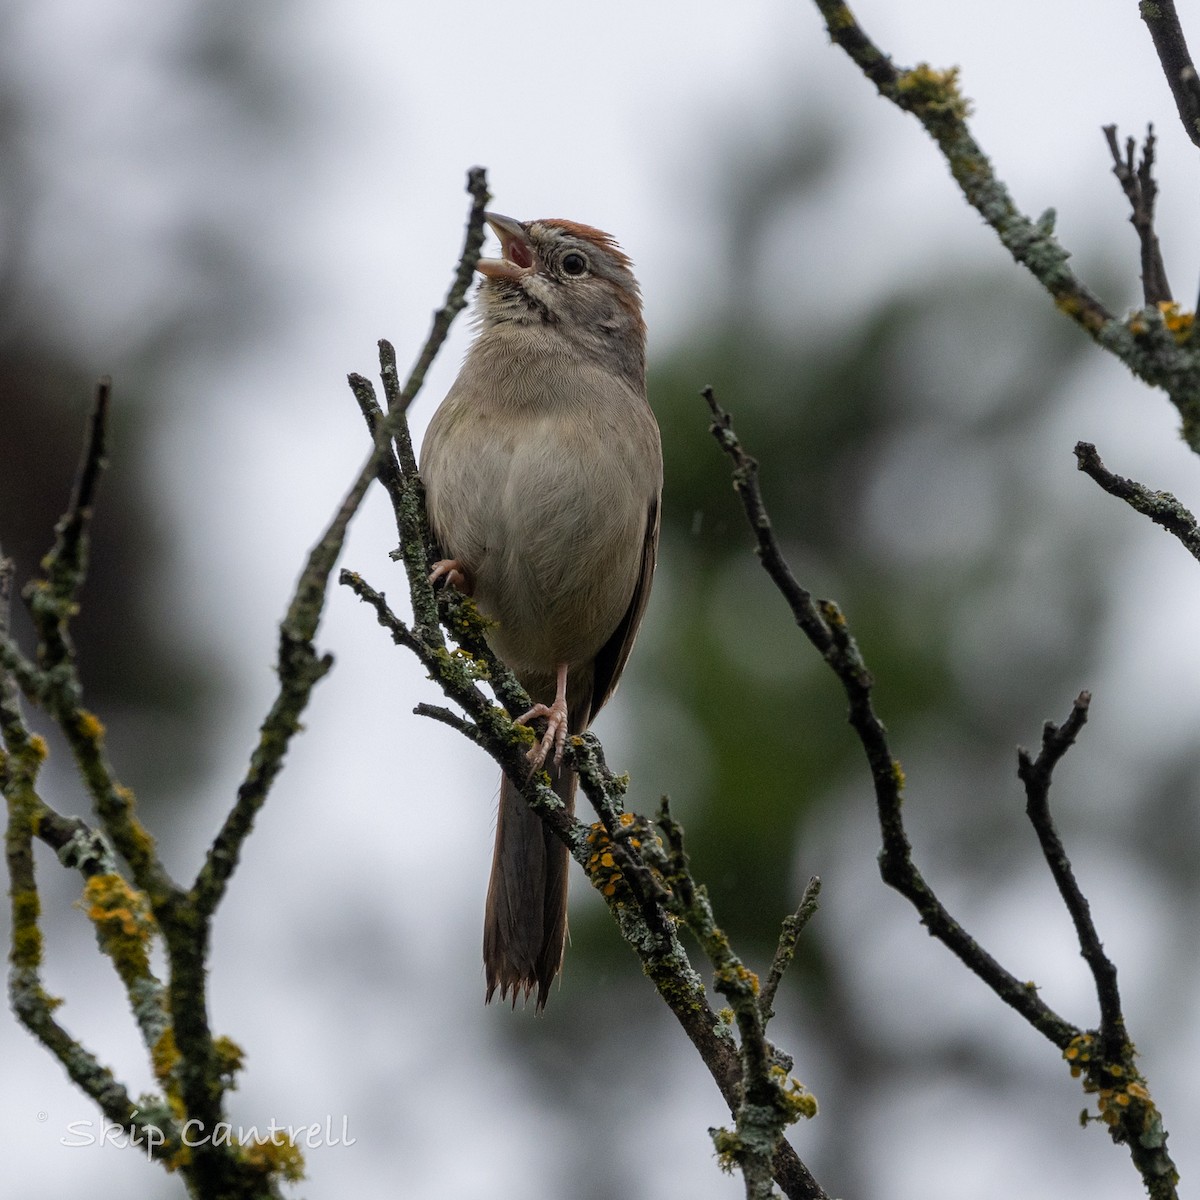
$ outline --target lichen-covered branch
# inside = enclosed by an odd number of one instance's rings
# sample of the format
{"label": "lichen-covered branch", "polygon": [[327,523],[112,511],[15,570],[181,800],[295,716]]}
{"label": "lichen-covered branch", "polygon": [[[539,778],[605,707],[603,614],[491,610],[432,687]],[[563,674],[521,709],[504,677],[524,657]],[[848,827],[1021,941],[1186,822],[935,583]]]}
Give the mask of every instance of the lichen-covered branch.
{"label": "lichen-covered branch", "polygon": [[1107,469],[1093,444],[1079,441],[1074,451],[1080,469],[1099,484],[1106,492],[1120,499],[1177,538],[1192,556],[1200,560],[1200,526],[1191,512],[1172,493],[1153,490],[1135,481],[1113,473]]}
{"label": "lichen-covered branch", "polygon": [[396,519],[398,537],[402,538],[401,517],[403,490],[403,480],[399,464],[394,449],[382,428],[385,417],[376,397],[373,385],[367,378],[352,372],[348,377],[349,384],[365,421],[373,443],[383,442],[384,446],[377,469],[377,477],[388,493]]}
{"label": "lichen-covered branch", "polygon": [[[393,613],[384,596],[353,572],[343,570],[340,581],[369,605],[394,642],[415,654],[446,696],[466,712],[465,720],[442,708],[421,705],[419,711],[457,729],[490,755],[520,789],[531,808],[564,843],[608,905],[625,941],[635,950],[645,971],[699,1052],[734,1113],[742,1101],[742,1069],[738,1053],[709,1004],[703,984],[689,962],[664,905],[667,894],[661,883],[663,861],[652,854],[654,834],[644,819],[623,810],[624,779],[613,776],[604,763],[599,741],[590,733],[569,740],[567,751],[584,791],[602,819],[590,827],[568,814],[543,773],[530,777],[526,754],[532,735],[511,716],[528,708],[528,698],[513,676],[488,650],[479,618],[470,601],[451,593],[443,599],[447,622],[460,644],[458,652],[448,649],[437,626],[420,634]],[[825,1194],[786,1141],[775,1152],[774,1177],[787,1196],[817,1200]],[[496,705],[481,688],[482,682],[501,696],[504,707]]]}
{"label": "lichen-covered branch", "polygon": [[[8,990],[10,1004],[24,1026],[56,1057],[79,1088],[97,1103],[108,1119],[126,1129],[134,1142],[153,1156],[169,1163],[180,1147],[178,1126],[168,1108],[133,1101],[125,1086],[53,1016],[61,1001],[47,993],[41,979],[43,940],[40,924],[41,905],[33,855],[33,839],[38,836],[59,851],[63,864],[80,870],[86,880],[85,899],[102,945],[124,982],[136,1018],[148,1047],[163,1033],[166,1023],[163,991],[145,959],[141,930],[126,937],[122,915],[113,924],[114,909],[105,903],[115,892],[133,897],[105,840],[80,821],[63,818],[44,803],[37,790],[38,775],[47,753],[45,741],[30,731],[21,712],[18,688],[11,672],[0,666],[0,789],[6,801],[6,853],[11,911]],[[13,566],[0,552],[0,640],[9,645],[9,615]]]}
{"label": "lichen-covered branch", "polygon": [[[152,838],[136,816],[133,793],[119,783],[106,754],[104,726],[85,706],[70,630],[87,567],[89,526],[98,483],[103,470],[110,389],[105,380],[98,389],[76,483],[66,514],[57,526],[55,543],[43,562],[43,573],[23,590],[38,635],[37,667],[24,666],[6,628],[0,631],[4,666],[17,662],[18,670],[5,674],[4,734],[7,755],[20,766],[9,800],[10,873],[22,880],[22,919],[14,933],[30,953],[41,944],[35,928],[38,898],[28,843],[46,819],[57,816],[35,793],[36,764],[46,753],[45,743],[29,736],[18,710],[12,680],[24,685],[28,699],[45,707],[66,739],[108,839],[129,866],[133,882],[127,881],[110,852],[85,877],[84,904],[101,946],[121,978],[149,1052],[154,1055],[169,1035],[180,1048],[192,1047],[187,1036],[196,1007],[203,1008],[203,967],[181,974],[174,954],[166,990],[149,967],[148,946],[160,927],[170,950],[181,941],[181,924],[172,919],[184,896],[160,862]],[[119,1084],[49,1015],[53,1007],[36,982],[37,958],[29,957],[26,975],[14,974],[12,993],[14,1008],[103,1109],[137,1136],[144,1133],[161,1155],[177,1165],[178,1144],[169,1142],[176,1123],[166,1102],[129,1106]],[[190,1088],[187,1070],[193,1061],[183,1048],[177,1081],[184,1106],[203,1120],[211,1116],[211,1089]],[[212,1149],[198,1148],[185,1169],[202,1183]],[[212,1042],[206,1037],[193,1045],[202,1068]]]}
{"label": "lichen-covered branch", "polygon": [[709,1130],[722,1163],[739,1165],[745,1179],[747,1200],[770,1200],[775,1156],[787,1127],[799,1119],[816,1116],[816,1100],[798,1080],[793,1079],[765,1035],[766,1020],[758,979],[734,952],[726,934],[716,924],[706,890],[693,882],[683,842],[682,830],[664,800],[657,822],[666,840],[666,861],[661,864],[668,890],[667,907],[688,926],[714,969],[714,988],[729,1000],[732,1020],[737,1024],[740,1042],[741,1084],[734,1113],[736,1128]]}
{"label": "lichen-covered branch", "polygon": [[959,90],[957,67],[939,71],[924,63],[907,70],[894,65],[890,57],[869,38],[844,0],[815,0],[833,42],[841,47],[886,99],[918,119],[937,144],[965,198],[995,232],[1014,260],[1026,268],[1052,297],[1057,307],[1146,383],[1164,390],[1181,416],[1181,434],[1193,450],[1200,454],[1200,339],[1191,338],[1192,314],[1164,313],[1156,305],[1137,311],[1124,321],[1115,317],[1071,270],[1068,251],[1055,239],[1053,209],[1036,221],[1021,212],[968,127],[969,104]]}
{"label": "lichen-covered branch", "polygon": [[775,996],[783,976],[793,960],[800,935],[819,907],[821,881],[818,876],[812,876],[806,886],[796,911],[784,919],[782,928],[773,961],[759,998],[759,1004],[765,1025],[774,1016],[773,1005]]}
{"label": "lichen-covered branch", "polygon": [[[384,417],[371,384],[362,376],[351,376],[351,390],[373,433],[391,421],[397,454],[383,459],[377,468],[392,497],[414,619],[409,625],[392,610],[384,596],[353,571],[343,570],[339,579],[370,607],[394,643],[414,653],[444,694],[465,716],[440,706],[419,705],[417,711],[457,730],[493,758],[539,817],[567,847],[606,902],[623,937],[701,1055],[735,1117],[737,1132],[722,1150],[744,1170],[749,1196],[768,1196],[773,1177],[787,1196],[819,1200],[825,1193],[782,1136],[785,1126],[803,1113],[812,1099],[780,1071],[773,1051],[767,1054],[756,981],[743,967],[739,973],[727,941],[717,967],[717,990],[736,990],[736,1006],[754,1012],[742,1027],[742,1056],[729,1036],[729,1027],[712,1010],[703,985],[680,942],[673,918],[706,910],[682,860],[682,830],[669,825],[679,845],[671,870],[648,821],[624,809],[625,780],[607,769],[600,744],[591,732],[568,740],[567,754],[600,820],[590,827],[567,813],[543,771],[531,776],[526,756],[533,734],[513,718],[530,707],[530,700],[510,671],[494,657],[486,641],[487,625],[472,602],[451,589],[434,590],[428,581],[431,555],[423,491],[404,417],[404,394],[397,386],[391,345],[380,342],[381,375],[388,408]],[[708,913],[707,933],[707,949],[723,939]],[[457,648],[447,645],[444,629],[451,632]],[[686,891],[692,900],[686,905],[679,898]],[[769,1058],[771,1064],[760,1071],[757,1064]]]}
{"label": "lichen-covered branch", "polygon": [[1048,789],[1053,768],[1073,741],[1086,716],[1088,698],[1082,694],[1064,727],[1046,726],[1042,753],[1035,762],[1022,751],[1020,772],[1029,796],[1030,815],[1052,872],[1075,923],[1081,950],[1093,971],[1100,1005],[1100,1031],[1086,1031],[1065,1020],[1042,1000],[1035,985],[1018,980],[977,943],[945,907],[916,866],[902,814],[903,772],[890,750],[886,730],[872,707],[873,681],[841,611],[832,601],[816,601],[796,582],[779,549],[759,488],[757,464],[743,449],[728,416],[717,403],[710,388],[703,393],[713,415],[711,432],[733,465],[733,479],[763,562],[809,639],[842,684],[849,706],[848,719],[864,749],[873,779],[882,843],[879,861],[882,879],[912,902],[928,932],[942,942],[999,997],[1060,1050],[1076,1075],[1084,1075],[1084,1090],[1097,1094],[1100,1114],[1114,1140],[1127,1146],[1153,1200],[1174,1200],[1177,1174],[1166,1149],[1166,1133],[1144,1080],[1135,1066],[1135,1049],[1126,1035],[1113,966],[1104,954],[1067,857],[1048,814]]}
{"label": "lichen-covered branch", "polygon": [[118,781],[106,754],[104,726],[83,704],[70,627],[78,608],[78,595],[87,572],[88,532],[97,490],[106,462],[106,436],[111,387],[106,379],[98,385],[74,488],[66,513],[56,527],[56,540],[43,561],[43,575],[30,581],[22,591],[38,635],[37,674],[17,673],[32,685],[26,693],[30,700],[46,708],[66,737],[105,831],[130,868],[136,883],[157,905],[178,891],[157,856],[152,838],[136,816],[133,794]]}
{"label": "lichen-covered branch", "polygon": [[[181,1137],[185,1118],[196,1129],[214,1129],[222,1113],[221,1097],[240,1061],[240,1051],[225,1039],[213,1039],[207,1025],[205,993],[207,926],[199,925],[184,893],[169,877],[157,857],[153,841],[135,816],[133,795],[117,782],[105,752],[103,725],[85,707],[69,628],[86,570],[88,523],[103,457],[108,388],[101,387],[73,497],[41,576],[24,589],[38,634],[38,666],[26,662],[10,638],[6,619],[0,622],[0,734],[5,744],[0,771],[8,812],[6,847],[13,907],[10,1000],[20,1020],[62,1064],[72,1079],[139,1148],[181,1175],[192,1196],[225,1200],[269,1200],[277,1195],[276,1164],[256,1161],[237,1148],[194,1135],[190,1145]],[[84,880],[82,907],[94,927],[101,952],[111,961],[124,986],[162,1094],[132,1098],[127,1088],[54,1017],[59,1001],[46,994],[40,980],[42,941],[38,920],[40,907],[32,850],[34,836],[56,849],[63,865],[79,871]],[[47,751],[45,741],[29,732],[19,708],[18,683],[30,701],[46,708],[72,749],[78,773],[90,793],[104,833],[56,812],[36,793],[36,780]],[[150,967],[150,946],[160,934],[166,943],[170,973],[165,987]],[[128,862],[133,882],[126,876],[112,847]]]}

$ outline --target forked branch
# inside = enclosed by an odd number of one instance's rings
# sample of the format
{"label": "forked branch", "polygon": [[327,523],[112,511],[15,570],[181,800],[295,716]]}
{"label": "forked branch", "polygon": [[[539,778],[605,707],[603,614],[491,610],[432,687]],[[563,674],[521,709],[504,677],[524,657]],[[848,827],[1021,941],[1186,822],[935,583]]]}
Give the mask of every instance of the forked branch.
{"label": "forked branch", "polygon": [[1116,125],[1107,125],[1103,129],[1114,163],[1113,172],[1120,183],[1132,209],[1130,220],[1139,238],[1144,302],[1148,306],[1171,303],[1172,298],[1154,222],[1155,208],[1158,188],[1153,176],[1155,145],[1153,126],[1149,126],[1140,159],[1135,162],[1136,142],[1132,137],[1127,139],[1123,157],[1118,142]]}

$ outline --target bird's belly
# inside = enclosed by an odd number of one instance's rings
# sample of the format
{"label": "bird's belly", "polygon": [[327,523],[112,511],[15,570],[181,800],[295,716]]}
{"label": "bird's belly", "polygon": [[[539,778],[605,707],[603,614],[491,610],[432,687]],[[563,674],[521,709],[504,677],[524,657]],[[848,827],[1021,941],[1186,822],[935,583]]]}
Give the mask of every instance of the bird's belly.
{"label": "bird's belly", "polygon": [[496,653],[519,674],[551,674],[560,662],[575,668],[591,661],[618,626],[629,605],[640,567],[648,501],[636,493],[622,465],[560,452],[555,454],[516,452],[504,486],[483,522],[487,527],[486,544],[475,570],[475,597],[482,611],[496,623],[490,638]]}

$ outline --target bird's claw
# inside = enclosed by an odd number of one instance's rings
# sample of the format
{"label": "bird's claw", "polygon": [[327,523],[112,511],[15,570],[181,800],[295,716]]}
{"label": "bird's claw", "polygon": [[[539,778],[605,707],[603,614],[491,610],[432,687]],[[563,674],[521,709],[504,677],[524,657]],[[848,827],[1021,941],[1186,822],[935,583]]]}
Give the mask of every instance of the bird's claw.
{"label": "bird's claw", "polygon": [[551,750],[554,751],[554,762],[556,766],[561,764],[568,730],[568,716],[565,701],[556,700],[551,706],[539,703],[517,718],[517,724],[527,724],[531,721],[540,717],[546,719],[546,729],[539,742],[526,753],[534,771],[540,770]]}
{"label": "bird's claw", "polygon": [[444,579],[446,583],[458,590],[464,595],[470,595],[471,588],[467,571],[457,559],[445,559],[437,561],[433,564],[427,581],[432,585],[436,585],[438,581]]}

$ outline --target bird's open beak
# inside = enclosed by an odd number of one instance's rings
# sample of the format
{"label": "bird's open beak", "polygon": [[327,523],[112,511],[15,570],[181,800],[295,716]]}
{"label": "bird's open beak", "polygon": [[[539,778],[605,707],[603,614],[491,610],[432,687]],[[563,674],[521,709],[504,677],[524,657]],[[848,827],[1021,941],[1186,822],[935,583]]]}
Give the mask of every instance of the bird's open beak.
{"label": "bird's open beak", "polygon": [[485,214],[486,221],[501,242],[502,259],[482,258],[478,261],[476,268],[486,278],[519,281],[535,269],[535,254],[524,229],[519,222],[509,217],[490,212]]}

